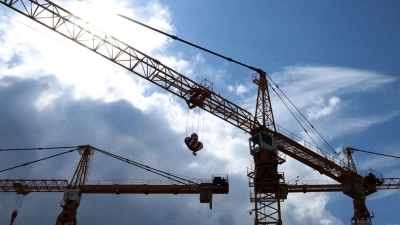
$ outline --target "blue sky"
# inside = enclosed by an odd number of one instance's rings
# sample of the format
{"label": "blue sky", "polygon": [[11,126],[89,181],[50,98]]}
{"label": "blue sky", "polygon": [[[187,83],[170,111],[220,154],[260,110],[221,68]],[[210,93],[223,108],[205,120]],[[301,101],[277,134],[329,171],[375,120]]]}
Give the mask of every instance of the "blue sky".
{"label": "blue sky", "polygon": [[[251,79],[252,71],[137,26],[113,15],[120,13],[236,60],[266,71],[337,152],[347,146],[365,150],[400,156],[400,143],[397,130],[400,120],[400,78],[398,66],[400,62],[400,3],[396,1],[254,1],[121,1],[92,1],[92,3],[77,1],[57,1],[60,5],[86,19],[113,35],[200,83],[205,78],[214,83],[214,91],[252,112],[255,104],[256,88]],[[184,101],[124,70],[5,7],[0,5],[0,24],[0,100],[2,104],[0,130],[1,148],[41,147],[88,144],[166,171],[191,177],[208,179],[213,174],[230,174],[230,194],[214,197],[213,211],[198,202],[198,196],[85,195],[78,212],[78,222],[83,223],[110,224],[118,220],[119,224],[130,224],[135,221],[141,224],[219,224],[253,224],[253,218],[246,211],[253,207],[250,201],[246,167],[250,167],[252,159],[248,152],[248,136],[238,129],[208,114],[204,115],[203,148],[195,158],[182,142],[187,133],[188,110]],[[309,193],[305,194],[289,194],[288,200],[282,204],[283,224],[348,224],[353,214],[351,199],[341,193]],[[28,221],[44,224],[53,224],[61,210],[58,205],[62,197],[60,193],[34,193],[25,197],[15,224],[24,224]],[[70,179],[79,159],[77,154],[1,174],[2,178],[40,179],[45,178]],[[399,225],[400,218],[396,213],[400,207],[400,192],[396,190],[382,190],[366,198],[368,209],[375,212],[374,224]],[[95,154],[89,180],[130,179],[154,179],[153,175]],[[356,152],[353,156],[358,167],[364,170],[372,168],[386,177],[400,178],[399,160]],[[305,134],[275,94],[271,93],[276,123],[306,139]],[[36,153],[1,153],[0,164],[2,169],[50,155],[51,151]],[[285,173],[288,181],[309,168],[288,157],[279,170]],[[1,194],[0,221],[8,221],[17,197],[13,194]],[[303,180],[327,180],[314,171]]]}

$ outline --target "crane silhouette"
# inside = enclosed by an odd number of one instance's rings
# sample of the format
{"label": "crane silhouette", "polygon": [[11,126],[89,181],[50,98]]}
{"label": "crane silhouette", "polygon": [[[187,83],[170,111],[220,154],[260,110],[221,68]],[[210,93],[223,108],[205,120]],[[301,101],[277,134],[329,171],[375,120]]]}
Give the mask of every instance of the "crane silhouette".
{"label": "crane silhouette", "polygon": [[[77,220],[76,215],[82,199],[82,194],[147,194],[199,194],[200,203],[208,203],[212,210],[212,196],[215,194],[229,194],[229,181],[227,175],[213,175],[212,179],[208,180],[192,179],[189,180],[177,175],[165,172],[143,164],[134,161],[88,145],[82,145],[63,153],[44,158],[47,159],[67,153],[77,151],[81,154],[81,158],[70,182],[66,180],[58,180],[54,179],[48,180],[34,180],[10,179],[0,180],[0,192],[15,192],[19,194],[26,195],[32,192],[64,192],[63,199],[61,203],[62,211],[57,218],[56,225],[77,225]],[[105,182],[101,181],[93,182],[87,182],[92,156],[95,151],[161,176],[168,179],[167,181],[147,181],[125,183],[121,182]],[[15,169],[19,167],[28,165],[42,160],[42,159],[18,165],[5,170]],[[18,211],[16,208],[12,214],[11,225],[17,216]],[[7,149],[11,151],[16,149]]]}
{"label": "crane silhouette", "polygon": [[[249,134],[249,152],[254,161],[254,166],[248,171],[247,175],[251,180],[249,185],[254,188],[254,193],[251,194],[250,199],[254,204],[254,209],[250,211],[255,213],[254,224],[282,224],[281,205],[290,190],[285,181],[284,173],[278,171],[278,166],[286,162],[286,155],[310,167],[336,181],[340,184],[342,192],[354,200],[355,212],[353,223],[362,224],[367,217],[364,212],[365,201],[366,197],[376,192],[385,183],[384,179],[372,178],[360,171],[355,169],[349,164],[344,164],[342,159],[334,155],[328,156],[316,145],[294,139],[295,135],[275,123],[269,90],[272,86],[265,71],[252,67],[247,67],[255,72],[252,82],[258,86],[257,96],[254,114],[223,97],[212,90],[211,85],[196,82],[163,64],[157,60],[112,36],[99,31],[67,10],[50,1],[2,0],[0,3],[22,14],[101,56],[140,77],[183,99],[191,109],[198,107],[244,131]],[[389,178],[386,184],[393,188],[398,188],[398,180]],[[302,189],[311,191],[313,187],[308,185]],[[325,185],[318,185],[313,188],[325,189]],[[228,61],[234,61],[228,57]],[[369,219],[367,223],[371,223]]]}

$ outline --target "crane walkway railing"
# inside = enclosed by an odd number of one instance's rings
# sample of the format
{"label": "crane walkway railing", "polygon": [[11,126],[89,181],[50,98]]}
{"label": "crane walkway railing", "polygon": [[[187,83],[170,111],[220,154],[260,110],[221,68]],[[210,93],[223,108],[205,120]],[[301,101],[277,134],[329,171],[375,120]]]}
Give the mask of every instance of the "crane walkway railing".
{"label": "crane walkway railing", "polygon": [[[307,141],[295,134],[279,125],[276,125],[277,132],[282,134],[290,138],[298,143],[303,146],[326,158],[331,161],[332,161],[336,164],[341,166],[347,169],[347,165],[344,160],[337,155],[332,154],[322,150],[320,147],[313,143],[311,143]],[[360,174],[365,174],[365,171],[360,171],[362,170],[357,169],[357,173]]]}
{"label": "crane walkway railing", "polygon": [[[183,184],[172,180],[154,180],[136,179],[132,179],[130,180],[89,180],[85,182],[85,185],[114,185],[112,184],[119,185],[181,185]],[[194,179],[187,183],[188,185],[192,184],[211,183],[212,183],[212,179]]]}
{"label": "crane walkway railing", "polygon": [[336,181],[332,180],[298,180],[296,181],[290,181],[286,183],[289,185],[326,185],[330,184],[337,185],[342,185]]}

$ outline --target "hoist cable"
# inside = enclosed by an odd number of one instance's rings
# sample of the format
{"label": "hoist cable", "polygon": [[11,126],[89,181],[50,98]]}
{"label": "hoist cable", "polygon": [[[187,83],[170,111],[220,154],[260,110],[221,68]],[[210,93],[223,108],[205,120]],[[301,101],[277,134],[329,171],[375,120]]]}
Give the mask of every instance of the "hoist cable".
{"label": "hoist cable", "polygon": [[16,209],[20,196],[20,195],[19,193],[15,204],[14,209]]}
{"label": "hoist cable", "polygon": [[204,126],[205,114],[205,110],[203,110],[203,118],[202,131],[202,141],[203,143],[203,139],[204,135],[203,136],[204,132]]}
{"label": "hoist cable", "polygon": [[198,116],[197,121],[197,135],[199,133],[200,123],[200,117],[201,115],[200,108],[198,108],[198,114],[197,118]]}
{"label": "hoist cable", "polygon": [[10,170],[24,166],[35,163],[41,161],[52,158],[68,153],[78,150],[79,149],[74,149],[61,153],[57,154],[47,157],[37,160],[31,162],[27,162],[23,164],[16,166],[12,167],[2,170],[0,170],[0,172],[2,172]]}
{"label": "hoist cable", "polygon": [[20,208],[23,200],[24,199],[24,195],[23,194],[21,200],[17,209],[19,211]]}
{"label": "hoist cable", "polygon": [[[116,155],[100,149],[92,147],[92,149],[93,149],[103,154],[114,158],[132,165],[136,166],[140,168],[156,174],[166,178],[177,182],[183,184],[188,184],[184,182],[182,182],[185,181],[189,183],[196,183],[178,176],[159,170],[134,161],[120,156]],[[182,181],[180,181],[180,180],[184,180]],[[176,179],[181,179],[179,180]]]}
{"label": "hoist cable", "polygon": [[190,110],[188,107],[187,121],[186,132],[186,136],[188,136],[188,130],[189,122]]}
{"label": "hoist cable", "polygon": [[64,147],[55,147],[39,148],[22,148],[6,149],[0,149],[0,152],[5,151],[17,151],[34,150],[47,150],[58,149],[62,149],[69,148],[69,149],[73,148],[77,148],[80,146],[68,146]]}
{"label": "hoist cable", "polygon": [[194,133],[194,129],[193,131],[194,127],[195,116],[195,112],[193,109],[192,116],[192,133]]}

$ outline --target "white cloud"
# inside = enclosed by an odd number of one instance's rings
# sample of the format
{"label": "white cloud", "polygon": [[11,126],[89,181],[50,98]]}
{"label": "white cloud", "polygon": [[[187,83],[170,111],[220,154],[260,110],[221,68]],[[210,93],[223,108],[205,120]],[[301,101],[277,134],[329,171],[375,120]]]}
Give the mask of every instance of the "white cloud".
{"label": "white cloud", "polygon": [[[122,70],[110,62],[99,58],[85,49],[70,43],[66,44],[64,39],[39,26],[19,15],[12,15],[16,20],[21,21],[29,26],[37,28],[39,33],[11,19],[8,24],[3,21],[0,25],[3,30],[2,41],[6,47],[0,52],[0,58],[2,62],[10,62],[15,54],[21,59],[18,65],[11,67],[1,66],[1,75],[11,75],[25,78],[55,75],[62,85],[57,91],[61,91],[65,88],[72,88],[75,98],[82,98],[101,99],[106,102],[124,99],[130,102],[136,107],[145,109],[160,100],[155,94],[151,95],[148,99],[140,97],[150,85],[147,81],[142,80],[135,76]],[[110,29],[113,34],[119,34],[130,43],[140,43],[140,50],[151,54],[164,48],[167,43],[166,38],[156,33],[147,31],[143,32],[135,25],[121,18],[109,19],[104,11],[111,10],[113,14],[118,13],[124,13],[128,16],[143,16],[138,19],[145,23],[147,19],[152,19],[152,26],[163,28],[172,32],[173,28],[170,24],[170,12],[156,1],[147,3],[144,7],[129,8],[126,1],[114,1],[101,1],[91,4],[84,4],[78,1],[70,1],[65,3],[66,7],[79,15],[85,15],[89,19],[93,19],[94,24],[102,24],[101,28]],[[187,62],[172,56],[162,56],[163,60],[171,66],[181,69],[187,67]],[[38,104],[49,103],[58,93],[52,93],[53,98],[43,97]],[[4,32],[7,30],[13,30],[13,32]]]}
{"label": "white cloud", "polygon": [[323,104],[325,103],[324,99],[321,98],[321,99],[316,100],[315,105],[311,106],[308,109],[307,113],[310,120],[314,119],[318,119],[319,117],[324,116],[331,114],[336,107],[337,107],[340,102],[340,98],[336,97],[331,97],[329,100],[328,105]]}
{"label": "white cloud", "polygon": [[[322,225],[339,225],[344,223],[341,220],[334,216],[325,209],[326,205],[329,200],[328,195],[323,193],[310,193],[306,194],[291,194],[287,201],[282,206],[286,211],[290,211],[290,213],[285,214],[283,218],[286,223],[291,224],[299,224]],[[297,206],[301,201],[301,207]]]}
{"label": "white cloud", "polygon": [[[355,112],[361,110],[359,101],[357,105],[349,98],[350,94],[353,99],[356,94],[366,94],[378,88],[395,81],[395,78],[374,71],[360,70],[349,68],[329,66],[298,66],[294,67],[286,67],[280,72],[273,73],[271,77],[278,86],[298,109],[302,112],[306,112],[310,120],[314,120],[321,127],[329,127],[328,131],[318,131],[329,138],[336,137],[345,133],[358,132],[362,131],[370,127],[389,120],[395,117],[400,112],[394,111],[383,113],[379,116],[374,115],[358,114],[357,117],[350,118],[343,112]],[[276,123],[284,127],[289,127],[292,132],[301,132],[303,129],[295,122],[293,117],[286,107],[271,89],[271,99]],[[290,108],[302,121],[302,117],[297,113],[295,108],[291,106]],[[254,108],[252,101],[248,100],[248,104],[246,108]],[[290,103],[278,92],[289,107]],[[250,99],[255,99],[255,96],[251,96]],[[318,126],[313,125],[319,130]]]}
{"label": "white cloud", "polygon": [[241,95],[247,92],[248,91],[246,86],[245,85],[236,83],[236,86],[229,85],[228,88],[229,91],[235,93],[235,95]]}
{"label": "white cloud", "polygon": [[343,118],[336,118],[336,119],[330,133],[329,134],[329,138],[335,137],[351,133],[364,131],[369,128],[385,122],[389,121],[394,118],[400,114],[400,111],[395,111],[389,113],[377,115],[362,117],[357,117],[351,118],[347,117]]}
{"label": "white cloud", "polygon": [[[301,109],[306,108],[318,101],[320,98],[329,99],[333,97],[341,98],[341,95],[352,93],[356,93],[365,92],[393,81],[396,79],[373,71],[359,70],[351,68],[320,66],[297,66],[295,67],[286,67],[280,72],[273,73],[271,76],[274,82],[278,84],[280,89]],[[276,94],[270,94],[274,96]]]}

